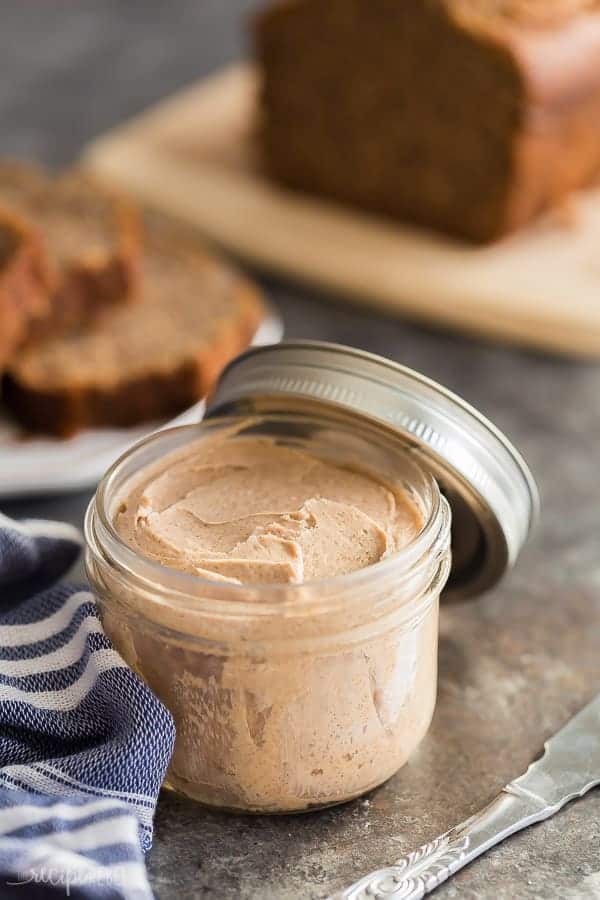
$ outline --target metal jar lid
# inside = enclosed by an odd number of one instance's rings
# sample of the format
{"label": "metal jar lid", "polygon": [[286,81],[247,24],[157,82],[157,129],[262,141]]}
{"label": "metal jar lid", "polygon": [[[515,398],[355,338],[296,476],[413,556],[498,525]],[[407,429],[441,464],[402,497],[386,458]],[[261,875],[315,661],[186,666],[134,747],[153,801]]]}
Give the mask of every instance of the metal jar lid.
{"label": "metal jar lid", "polygon": [[421,465],[433,473],[453,510],[453,568],[444,599],[460,600],[478,595],[494,586],[514,564],[539,515],[539,495],[533,476],[520,454],[495,426],[455,394],[415,371],[375,355],[339,345],[307,341],[293,341],[254,349],[235,359],[223,373],[207,415],[247,412],[285,412],[315,405],[337,409],[400,433]]}

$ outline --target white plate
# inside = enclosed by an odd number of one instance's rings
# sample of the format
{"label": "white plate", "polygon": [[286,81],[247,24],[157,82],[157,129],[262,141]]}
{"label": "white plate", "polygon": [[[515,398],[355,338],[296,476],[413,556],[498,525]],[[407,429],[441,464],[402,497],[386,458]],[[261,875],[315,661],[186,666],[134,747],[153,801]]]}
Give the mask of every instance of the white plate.
{"label": "white plate", "polygon": [[[146,425],[128,429],[99,429],[83,431],[68,440],[43,437],[23,437],[22,432],[7,412],[0,405],[0,499],[75,491],[94,486],[113,462],[134,443],[157,429],[198,422],[204,414],[205,402],[201,401],[171,421]],[[253,341],[255,345],[275,343],[282,339],[283,327],[280,317],[270,314],[260,327]]]}

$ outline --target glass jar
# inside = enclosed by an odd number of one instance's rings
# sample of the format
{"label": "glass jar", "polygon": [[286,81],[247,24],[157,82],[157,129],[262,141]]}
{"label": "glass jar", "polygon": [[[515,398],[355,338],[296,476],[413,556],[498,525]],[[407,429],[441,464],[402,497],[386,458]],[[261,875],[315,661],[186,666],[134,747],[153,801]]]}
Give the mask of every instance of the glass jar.
{"label": "glass jar", "polygon": [[[98,600],[105,628],[120,653],[165,703],[176,719],[177,739],[166,785],[205,804],[231,810],[258,813],[297,812],[344,802],[381,784],[405,764],[428,730],[436,700],[438,603],[450,570],[450,509],[433,476],[417,463],[401,437],[367,422],[344,423],[332,417],[289,414],[223,418],[155,434],[130,451],[105,475],[86,517],[87,571]],[[363,570],[326,580],[296,585],[238,585],[204,580],[141,557],[121,540],[112,524],[120,491],[137,472],[190,441],[221,432],[225,439],[232,431],[240,435],[260,435],[342,465],[360,466],[390,485],[402,486],[422,512],[423,529],[401,552]]]}

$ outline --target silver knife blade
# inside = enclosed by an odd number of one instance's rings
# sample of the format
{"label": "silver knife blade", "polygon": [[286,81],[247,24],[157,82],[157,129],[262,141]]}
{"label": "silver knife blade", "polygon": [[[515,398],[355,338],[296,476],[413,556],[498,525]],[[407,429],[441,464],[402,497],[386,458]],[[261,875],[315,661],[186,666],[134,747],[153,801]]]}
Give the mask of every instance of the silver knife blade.
{"label": "silver knife blade", "polygon": [[600,784],[600,695],[586,707],[572,718],[564,727],[545,743],[545,752],[524,774],[506,786],[505,791],[536,799],[542,805],[559,808],[571,800],[583,795],[592,788]]}

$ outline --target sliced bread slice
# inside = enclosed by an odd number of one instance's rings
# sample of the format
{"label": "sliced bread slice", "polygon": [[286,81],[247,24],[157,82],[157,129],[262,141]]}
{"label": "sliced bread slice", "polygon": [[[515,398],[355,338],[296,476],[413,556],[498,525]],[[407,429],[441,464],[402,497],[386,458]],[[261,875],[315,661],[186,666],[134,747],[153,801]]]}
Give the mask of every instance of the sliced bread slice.
{"label": "sliced bread slice", "polygon": [[12,215],[0,215],[0,372],[4,367],[28,333],[33,322],[45,319],[48,315],[50,274],[47,259],[39,236],[21,219]]}
{"label": "sliced bread slice", "polygon": [[139,215],[128,201],[100,186],[86,175],[74,171],[56,178],[33,166],[5,162],[0,164],[0,209],[27,218],[41,233],[46,244],[53,279],[50,301],[50,315],[38,322],[31,336],[37,338],[46,333],[56,333],[92,320],[107,307],[134,299],[137,292],[142,239]]}
{"label": "sliced bread slice", "polygon": [[225,364],[249,344],[264,315],[264,308],[257,288],[221,263],[190,238],[187,231],[154,216],[147,226],[147,246],[143,266],[143,289],[139,303],[112,308],[90,329],[52,338],[21,353],[4,378],[4,400],[17,419],[27,429],[66,436],[84,427],[127,426],[172,416],[210,392]]}

